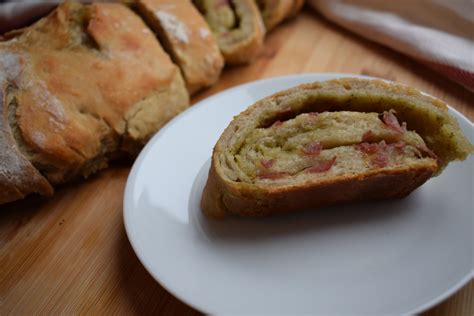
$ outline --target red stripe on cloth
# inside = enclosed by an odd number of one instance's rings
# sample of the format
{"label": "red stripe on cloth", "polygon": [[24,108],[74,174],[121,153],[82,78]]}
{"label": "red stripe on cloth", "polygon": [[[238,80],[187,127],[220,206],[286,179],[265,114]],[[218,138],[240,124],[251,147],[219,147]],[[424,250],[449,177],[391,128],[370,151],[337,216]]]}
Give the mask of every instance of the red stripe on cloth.
{"label": "red stripe on cloth", "polygon": [[453,66],[434,62],[427,60],[419,60],[424,64],[448,77],[452,80],[462,85],[471,91],[474,91],[474,73],[466,70],[457,68]]}

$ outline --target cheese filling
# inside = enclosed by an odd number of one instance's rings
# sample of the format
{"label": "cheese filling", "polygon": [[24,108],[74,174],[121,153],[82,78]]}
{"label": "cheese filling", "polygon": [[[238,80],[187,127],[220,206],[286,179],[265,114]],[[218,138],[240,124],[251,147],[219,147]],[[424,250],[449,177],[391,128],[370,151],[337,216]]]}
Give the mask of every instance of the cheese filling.
{"label": "cheese filling", "polygon": [[279,182],[284,183],[296,180],[306,180],[333,175],[348,175],[386,168],[395,168],[408,164],[426,163],[426,159],[435,159],[434,154],[428,149],[423,140],[415,131],[407,131],[404,122],[401,126],[392,111],[382,113],[384,114],[344,111],[337,112],[303,113],[285,121],[275,121],[272,125],[254,129],[246,138],[244,143],[235,153],[231,163],[238,172],[239,177],[238,181],[261,184]]}

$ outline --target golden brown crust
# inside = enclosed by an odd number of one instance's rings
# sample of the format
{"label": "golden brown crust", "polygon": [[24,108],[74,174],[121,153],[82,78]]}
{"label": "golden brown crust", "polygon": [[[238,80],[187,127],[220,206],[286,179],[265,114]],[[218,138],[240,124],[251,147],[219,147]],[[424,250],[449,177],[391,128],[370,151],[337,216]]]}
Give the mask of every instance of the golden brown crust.
{"label": "golden brown crust", "polygon": [[139,11],[152,28],[156,32],[174,60],[180,67],[187,85],[189,93],[193,93],[216,82],[224,65],[224,61],[216,41],[204,19],[193,5],[190,0],[183,0],[179,1],[169,0],[142,0],[137,3]]}
{"label": "golden brown crust", "polygon": [[0,170],[0,203],[5,203],[20,199],[32,192],[38,193],[42,195],[49,196],[53,195],[53,188],[49,183],[30,162],[26,156],[22,152],[17,142],[14,137],[14,122],[9,122],[9,118],[13,120],[10,112],[13,108],[9,109],[6,97],[7,85],[0,83]]}
{"label": "golden brown crust", "polygon": [[[40,175],[47,179],[50,190],[45,190],[40,184],[32,186],[22,193],[38,192],[42,194],[51,194],[51,184],[58,184],[80,176],[85,177],[106,166],[110,159],[124,152],[135,154],[154,132],[175,115],[189,106],[189,98],[179,70],[159,45],[154,36],[137,15],[123,5],[107,3],[84,5],[76,3],[64,3],[48,16],[22,32],[20,36],[0,44],[0,69],[2,65],[10,67],[3,80],[11,87],[6,98],[16,128],[18,148]],[[16,171],[16,182],[26,181],[23,173]],[[6,164],[10,171],[15,171],[13,164]],[[21,197],[17,194],[8,201]],[[0,198],[0,203],[5,202],[6,198]],[[10,182],[9,187],[18,186]],[[6,137],[4,130],[1,137]]]}
{"label": "golden brown crust", "polygon": [[216,171],[216,167],[212,163],[211,165],[207,181],[205,186],[203,192],[201,200],[201,208],[206,215],[210,217],[217,218],[223,218],[231,213],[228,209],[223,203],[224,191],[227,191],[226,185],[223,180],[218,175]]}
{"label": "golden brown crust", "polygon": [[[379,80],[369,80],[349,78],[301,85],[275,94],[259,101],[234,118],[221,136],[214,149],[209,177],[201,201],[201,207],[207,216],[219,218],[231,214],[237,214],[247,216],[258,216],[287,211],[331,205],[345,202],[404,197],[435,174],[439,173],[451,160],[464,160],[474,149],[461,132],[456,120],[447,113],[447,106],[442,102],[407,86],[387,83]],[[427,163],[381,170],[377,169],[363,174],[332,177],[301,183],[294,183],[272,186],[240,181],[228,161],[233,159],[226,152],[240,146],[250,131],[276,119],[283,111],[287,113],[318,112],[347,110],[367,112],[381,112],[395,109],[400,119],[408,123],[408,128],[416,129],[431,150],[435,152],[441,160]]]}

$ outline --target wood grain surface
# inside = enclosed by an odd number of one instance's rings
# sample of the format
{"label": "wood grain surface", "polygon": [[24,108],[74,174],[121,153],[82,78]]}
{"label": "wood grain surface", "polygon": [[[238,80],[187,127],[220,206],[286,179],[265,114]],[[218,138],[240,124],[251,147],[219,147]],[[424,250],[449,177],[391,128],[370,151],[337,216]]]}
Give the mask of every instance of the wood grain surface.
{"label": "wood grain surface", "polygon": [[[130,168],[130,163],[118,163],[86,181],[70,184],[58,189],[53,199],[34,197],[0,207],[0,315],[63,314],[91,313],[128,315],[135,314],[190,315],[200,313],[176,299],[151,278],[137,259],[127,239],[122,218],[122,202],[124,187]],[[446,101],[470,119],[474,121],[473,94],[463,88],[405,56],[368,41],[328,22],[311,10],[307,9],[296,18],[280,26],[268,35],[265,48],[256,62],[250,66],[227,68],[217,85],[194,98],[195,102],[230,87],[258,79],[288,74],[311,72],[337,72],[363,74],[380,77],[411,85]],[[474,282],[472,281],[452,296],[422,315],[474,315]]]}

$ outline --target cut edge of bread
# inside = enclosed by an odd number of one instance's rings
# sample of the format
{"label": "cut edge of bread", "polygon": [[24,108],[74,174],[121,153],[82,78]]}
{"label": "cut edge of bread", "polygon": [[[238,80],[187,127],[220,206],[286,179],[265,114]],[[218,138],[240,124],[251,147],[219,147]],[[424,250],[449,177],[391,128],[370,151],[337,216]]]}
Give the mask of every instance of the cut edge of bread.
{"label": "cut edge of bread", "polygon": [[265,0],[259,0],[261,1],[256,1],[262,16],[267,32],[270,31],[288,17],[293,13],[294,8],[295,4],[291,1],[277,1],[277,2]]}
{"label": "cut edge of bread", "polygon": [[[205,17],[214,35],[217,39],[218,44],[226,63],[230,65],[238,65],[247,64],[256,59],[263,46],[264,39],[266,31],[263,20],[256,3],[254,0],[232,0],[232,4],[231,8],[234,15],[239,22],[239,27],[235,29],[231,29],[226,32],[216,33],[205,13],[216,9],[211,5],[215,1],[193,1],[199,10]],[[234,40],[235,36],[234,32],[243,32],[247,32],[243,38],[240,34],[238,40]]]}

